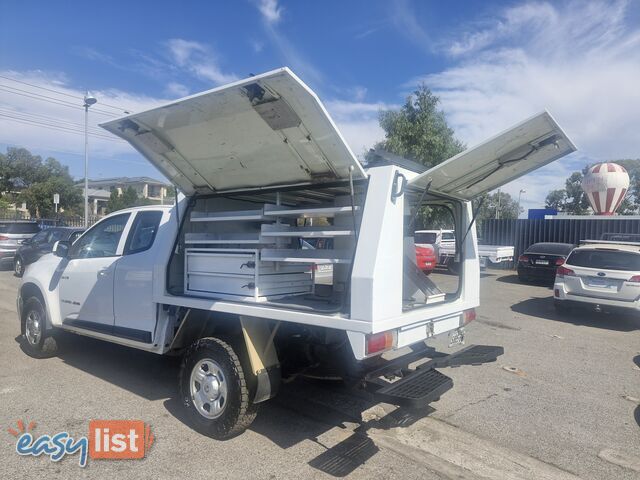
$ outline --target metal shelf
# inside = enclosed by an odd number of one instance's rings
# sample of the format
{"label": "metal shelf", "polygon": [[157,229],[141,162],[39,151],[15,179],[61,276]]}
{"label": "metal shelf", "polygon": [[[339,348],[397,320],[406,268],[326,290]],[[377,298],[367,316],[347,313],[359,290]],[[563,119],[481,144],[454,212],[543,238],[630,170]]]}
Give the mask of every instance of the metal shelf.
{"label": "metal shelf", "polygon": [[338,264],[351,263],[351,251],[347,250],[321,249],[262,249],[260,255],[262,261],[298,262],[304,262],[320,264]]}
{"label": "metal shelf", "polygon": [[[341,214],[347,214],[353,211],[351,206],[340,206],[318,207],[296,208],[289,208],[281,206],[269,204],[266,204],[264,208],[264,215],[272,217],[300,217],[304,218],[323,217],[332,217]],[[355,206],[355,211],[359,210],[360,206]]]}
{"label": "metal shelf", "polygon": [[328,226],[292,227],[287,225],[265,224],[262,226],[261,237],[286,237],[309,238],[331,238],[341,236],[353,236],[353,230],[345,227]]}
{"label": "metal shelf", "polygon": [[234,221],[269,221],[273,218],[263,215],[263,209],[257,209],[255,210],[227,211],[213,212],[192,212],[190,218],[191,222],[211,222]]}

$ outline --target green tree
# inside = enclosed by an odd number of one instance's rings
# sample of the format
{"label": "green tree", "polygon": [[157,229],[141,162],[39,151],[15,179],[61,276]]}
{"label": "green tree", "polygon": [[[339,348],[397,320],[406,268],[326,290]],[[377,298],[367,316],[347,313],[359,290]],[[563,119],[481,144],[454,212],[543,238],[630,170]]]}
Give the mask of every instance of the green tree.
{"label": "green tree", "polygon": [[0,191],[6,201],[17,202],[24,202],[32,215],[41,217],[52,215],[54,210],[53,199],[53,194],[57,192],[60,196],[59,207],[66,210],[77,207],[81,199],[81,192],[75,186],[67,166],[64,166],[54,158],[47,158],[44,162],[40,156],[31,154],[27,149],[9,147],[5,154],[0,154]]}
{"label": "green tree", "polygon": [[518,204],[517,200],[514,200],[511,195],[505,192],[498,191],[494,193],[483,193],[474,203],[475,209],[479,209],[476,215],[476,221],[480,226],[486,220],[496,218],[496,212],[498,213],[497,218],[502,219],[517,219],[519,215],[523,210]]}
{"label": "green tree", "polygon": [[8,147],[5,155],[0,155],[0,191],[15,193],[27,188],[34,183],[45,181],[51,171],[45,170],[41,156],[33,155],[27,150],[23,148]]}
{"label": "green tree", "polygon": [[581,172],[573,172],[565,182],[566,201],[565,204],[565,212],[575,215],[583,215],[588,213],[589,204],[588,199],[582,188],[582,181],[585,173],[585,171]]}
{"label": "green tree", "polygon": [[566,189],[558,189],[550,191],[545,200],[545,207],[559,211],[565,211],[566,195]]}
{"label": "green tree", "polygon": [[404,105],[398,110],[389,110],[381,111],[379,115],[379,122],[385,133],[385,139],[377,144],[375,148],[380,148],[430,167],[434,166],[464,150],[465,146],[455,137],[453,129],[448,125],[444,112],[438,109],[439,99],[424,84],[407,97]]}
{"label": "green tree", "polygon": [[77,209],[82,202],[82,192],[80,188],[74,184],[73,180],[69,177],[61,176],[52,176],[43,181],[31,184],[28,188],[21,192],[19,199],[26,203],[28,209],[32,216],[45,217],[51,217],[55,215],[55,207],[53,203],[53,197],[56,193],[60,195],[60,202],[57,208],[67,211]]}
{"label": "green tree", "polygon": [[123,190],[122,194],[119,194],[117,190],[112,191],[107,205],[107,209],[109,213],[126,208],[137,206],[148,205],[154,203],[148,199],[139,197],[138,196],[136,190],[132,187],[128,187]]}

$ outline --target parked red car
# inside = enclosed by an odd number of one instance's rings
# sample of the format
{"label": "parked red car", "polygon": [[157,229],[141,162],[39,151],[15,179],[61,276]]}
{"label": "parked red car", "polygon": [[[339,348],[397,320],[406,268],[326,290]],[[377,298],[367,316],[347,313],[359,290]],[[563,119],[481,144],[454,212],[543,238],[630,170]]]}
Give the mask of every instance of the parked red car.
{"label": "parked red car", "polygon": [[429,274],[435,268],[436,264],[436,257],[434,248],[431,246],[416,246],[416,255],[417,265],[425,274]]}

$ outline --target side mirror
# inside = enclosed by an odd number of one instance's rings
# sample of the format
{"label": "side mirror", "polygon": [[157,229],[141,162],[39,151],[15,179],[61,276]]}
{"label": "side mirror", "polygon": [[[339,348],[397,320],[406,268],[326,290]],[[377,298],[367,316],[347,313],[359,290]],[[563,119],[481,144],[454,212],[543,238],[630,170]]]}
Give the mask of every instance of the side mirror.
{"label": "side mirror", "polygon": [[70,244],[68,241],[56,241],[54,244],[53,249],[53,253],[57,256],[63,258],[67,258],[69,254]]}
{"label": "side mirror", "polygon": [[20,242],[22,245],[26,245],[32,243],[32,239],[30,238],[26,239],[25,239]]}

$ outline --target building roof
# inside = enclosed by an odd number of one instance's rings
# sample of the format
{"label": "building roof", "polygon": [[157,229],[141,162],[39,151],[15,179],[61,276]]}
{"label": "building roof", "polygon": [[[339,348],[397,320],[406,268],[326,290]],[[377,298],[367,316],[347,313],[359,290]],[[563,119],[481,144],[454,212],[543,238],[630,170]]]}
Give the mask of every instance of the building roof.
{"label": "building roof", "polygon": [[143,176],[138,177],[118,177],[95,179],[89,179],[88,183],[95,186],[104,185],[122,185],[142,183],[165,186],[170,186],[166,183],[149,177]]}
{"label": "building roof", "polygon": [[[110,198],[111,192],[106,190],[100,189],[95,189],[89,188],[88,191],[88,197],[90,197],[100,199],[109,200]],[[84,187],[82,190],[84,195]]]}

